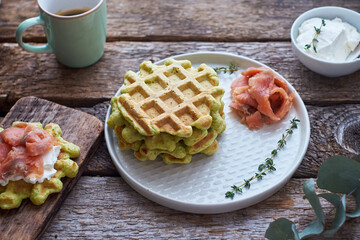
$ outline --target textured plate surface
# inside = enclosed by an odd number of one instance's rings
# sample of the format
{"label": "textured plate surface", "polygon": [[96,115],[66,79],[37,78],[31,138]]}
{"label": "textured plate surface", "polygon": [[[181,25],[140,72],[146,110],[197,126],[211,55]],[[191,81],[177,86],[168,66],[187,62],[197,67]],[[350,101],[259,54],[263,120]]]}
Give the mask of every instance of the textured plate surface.
{"label": "textured plate surface", "polygon": [[[265,126],[259,130],[250,130],[244,125],[240,123],[240,118],[227,106],[231,103],[230,86],[233,80],[240,75],[241,71],[237,71],[233,74],[218,73],[220,85],[226,90],[223,99],[225,106],[224,110],[226,117],[226,130],[218,136],[219,147],[217,152],[211,156],[200,154],[195,155],[191,163],[187,165],[181,165],[175,164],[167,165],[159,158],[154,161],[141,162],[135,158],[132,150],[122,152],[117,145],[117,139],[112,129],[106,125],[105,130],[105,137],[108,149],[115,165],[123,178],[138,192],[151,200],[168,207],[183,211],[195,213],[221,213],[235,210],[252,205],[272,195],[284,185],[291,177],[302,161],[309,142],[310,128],[308,113],[302,100],[294,88],[288,83],[291,92],[296,92],[292,108],[283,120],[275,124]],[[274,160],[277,170],[266,175],[262,181],[253,181],[249,190],[244,190],[243,194],[235,196],[233,200],[225,198],[225,192],[230,190],[230,186],[242,184],[244,179],[248,179],[256,172],[259,164],[263,163],[265,158],[270,157],[272,150],[277,147],[277,142],[285,131],[290,126],[289,121],[296,116],[300,121],[299,127],[287,140],[287,144],[278,154]],[[194,67],[198,67],[202,62],[212,67],[230,66],[230,62],[243,70],[252,66],[266,66],[256,61],[240,56],[225,53],[209,52],[202,52],[198,53],[186,54],[171,57],[177,59],[187,59],[191,61]],[[111,111],[110,107],[105,120],[110,116]],[[156,64],[163,64],[163,60]],[[121,94],[119,89],[116,95]]]}

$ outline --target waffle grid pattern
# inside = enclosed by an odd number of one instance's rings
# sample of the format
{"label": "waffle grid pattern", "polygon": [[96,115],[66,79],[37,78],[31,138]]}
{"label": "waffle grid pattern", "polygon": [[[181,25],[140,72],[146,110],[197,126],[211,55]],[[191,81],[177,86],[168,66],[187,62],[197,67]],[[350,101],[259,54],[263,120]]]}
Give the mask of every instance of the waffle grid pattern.
{"label": "waffle grid pattern", "polygon": [[218,81],[217,76],[213,69],[203,64],[196,70],[191,67],[191,63],[185,60],[181,61],[168,60],[165,65],[157,66],[149,62],[145,62],[140,65],[141,76],[129,71],[125,76],[125,86],[122,90],[122,94],[119,99],[122,106],[122,112],[125,118],[129,119],[141,134],[149,136],[162,132],[166,132],[170,134],[182,137],[187,137],[192,134],[192,130],[191,126],[195,126],[200,129],[207,129],[211,126],[212,119],[210,116],[210,110],[218,111],[223,105],[220,99],[224,92],[218,85]]}
{"label": "waffle grid pattern", "polygon": [[109,126],[113,128],[118,139],[118,146],[124,150],[130,149],[134,150],[134,154],[140,161],[155,160],[159,154],[166,163],[190,163],[192,155],[201,152],[210,156],[217,151],[218,145],[216,138],[218,134],[225,130],[224,111],[223,113],[224,104],[221,99],[224,93],[223,88],[217,87],[219,83],[216,72],[205,64],[200,65],[197,69],[193,68],[190,61],[169,59],[162,65],[158,66],[148,61],[142,63],[139,68],[140,75],[130,71],[125,74],[123,87],[119,96],[113,97],[111,101],[112,113],[108,121]]}

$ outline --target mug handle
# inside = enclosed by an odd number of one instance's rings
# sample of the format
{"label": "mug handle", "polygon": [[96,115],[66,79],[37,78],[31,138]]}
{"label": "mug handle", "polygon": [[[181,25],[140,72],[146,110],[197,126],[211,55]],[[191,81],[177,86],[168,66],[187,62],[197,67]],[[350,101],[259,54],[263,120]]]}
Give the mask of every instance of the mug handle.
{"label": "mug handle", "polygon": [[43,45],[37,46],[28,44],[23,42],[22,36],[25,31],[30,27],[34,25],[43,25],[44,27],[44,23],[43,19],[39,16],[38,17],[34,17],[26,20],[21,23],[18,27],[16,31],[16,41],[18,42],[19,46],[28,51],[38,53],[51,53],[53,52],[51,46],[47,43]]}

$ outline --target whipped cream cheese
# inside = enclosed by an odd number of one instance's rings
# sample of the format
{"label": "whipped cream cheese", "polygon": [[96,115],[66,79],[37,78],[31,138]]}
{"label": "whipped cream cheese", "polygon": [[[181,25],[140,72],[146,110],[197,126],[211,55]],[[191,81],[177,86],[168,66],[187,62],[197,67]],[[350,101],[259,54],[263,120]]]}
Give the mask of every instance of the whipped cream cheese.
{"label": "whipped cream cheese", "polygon": [[33,184],[38,183],[42,183],[45,179],[49,180],[50,178],[54,176],[57,171],[58,170],[54,169],[54,165],[57,160],[61,147],[59,146],[53,146],[52,150],[49,151],[49,152],[42,156],[44,167],[44,172],[42,177],[40,178],[32,178],[20,176],[10,176],[4,179],[0,179],[0,185],[5,186],[7,185],[9,181],[17,181],[22,179],[26,182]]}
{"label": "whipped cream cheese", "polygon": [[[313,48],[312,41],[315,35],[315,31],[314,27],[320,28],[322,22],[322,18],[313,18],[303,22],[299,29],[299,34],[296,40],[298,47],[308,54],[316,58],[322,59],[327,61],[336,62],[344,62],[349,54],[356,48],[360,41],[360,34],[355,27],[347,23],[342,21],[339,17],[332,20],[326,19],[325,20],[326,25],[321,27],[321,32],[316,37],[317,41],[314,42],[317,51],[315,52]],[[305,49],[305,44],[311,44],[311,47],[309,49]]]}

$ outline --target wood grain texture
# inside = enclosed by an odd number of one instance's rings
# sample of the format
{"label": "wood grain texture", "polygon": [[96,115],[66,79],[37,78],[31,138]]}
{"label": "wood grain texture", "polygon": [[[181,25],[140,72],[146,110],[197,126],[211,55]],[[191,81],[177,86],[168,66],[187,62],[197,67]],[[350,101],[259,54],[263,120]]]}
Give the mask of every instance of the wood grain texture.
{"label": "wood grain texture", "polygon": [[360,71],[350,75],[333,79],[321,76],[309,70],[302,65],[292,52],[290,42],[278,42],[260,43],[256,42],[246,43],[227,43],[185,42],[180,43],[162,42],[117,42],[107,44],[105,54],[101,60],[91,67],[80,69],[71,69],[58,64],[53,54],[36,54],[23,51],[15,44],[4,43],[0,45],[0,111],[6,112],[20,97],[32,95],[69,106],[91,106],[109,99],[113,96],[122,84],[125,72],[129,70],[136,71],[140,63],[146,60],[157,61],[174,55],[191,52],[206,51],[219,51],[242,55],[262,62],[282,74],[295,88],[306,103],[313,104],[360,103],[360,81],[354,81],[360,78]]}
{"label": "wood grain texture", "polygon": [[[301,230],[315,217],[309,202],[303,199],[302,185],[307,179],[292,179],[276,194],[262,202],[250,207],[229,213],[208,215],[190,214],[170,209],[157,204],[143,197],[128,186],[120,177],[82,177],[79,182],[66,200],[42,239],[89,239],[210,239],[263,239],[269,223],[278,218],[285,217],[293,221],[296,225],[297,229]],[[332,239],[356,239],[360,234],[360,218],[346,220],[345,224],[337,234]],[[326,213],[332,208],[327,202],[321,202]]]}
{"label": "wood grain texture", "polygon": [[[311,133],[309,146],[303,161],[294,175],[295,178],[303,178],[316,177],[319,168],[326,158],[335,155],[342,155],[350,157],[360,153],[360,140],[359,136],[360,122],[360,104],[346,104],[342,105],[323,107],[306,105],[308,111],[311,127]],[[94,176],[98,175],[103,176],[118,176],[118,172],[112,162],[104,140],[102,140],[96,152],[86,168],[84,175]],[[103,122],[105,122],[105,118],[109,103],[104,102],[91,108],[78,108],[95,116]],[[339,136],[343,136],[341,142]]]}
{"label": "wood grain texture", "polygon": [[[34,206],[26,200],[19,211],[31,210],[31,220],[37,221],[37,214],[48,214],[40,228],[44,230],[49,225],[41,239],[215,239],[263,239],[269,223],[277,218],[285,217],[295,222],[298,229],[302,230],[315,216],[308,202],[303,199],[302,184],[310,177],[315,177],[319,167],[327,157],[338,154],[349,156],[360,153],[360,72],[340,78],[330,79],[311,72],[300,63],[291,50],[290,27],[297,16],[311,8],[328,5],[344,7],[360,12],[359,0],[288,0],[255,1],[243,0],[185,1],[168,0],[141,1],[123,0],[107,0],[108,12],[107,42],[104,57],[95,65],[82,69],[72,69],[59,65],[53,54],[35,54],[24,51],[16,44],[15,33],[17,26],[24,20],[40,14],[35,0],[0,0],[0,120],[9,125],[12,120],[2,119],[17,100],[25,96],[35,96],[73,107],[97,117],[103,123],[109,101],[123,82],[123,76],[127,70],[136,71],[143,60],[156,61],[173,55],[199,51],[221,51],[243,55],[262,62],[273,68],[285,77],[297,90],[307,105],[311,126],[311,136],[309,147],[302,163],[288,184],[267,200],[248,208],[224,214],[208,215],[190,214],[177,211],[161,206],[141,196],[124,182],[113,165],[102,133],[97,139],[98,150],[91,148],[88,155],[89,163],[82,165],[83,177],[64,181],[67,186],[74,187],[74,191],[64,189],[62,194],[52,194],[42,208]],[[0,212],[0,239],[6,238],[5,232],[16,227],[25,232],[21,239],[37,231],[39,237],[42,231],[22,224],[22,215],[15,215],[16,211]],[[360,239],[360,218],[347,220],[345,224],[332,239]],[[46,42],[42,26],[35,26],[26,31],[24,41],[37,44]],[[78,140],[70,128],[61,125],[66,139],[78,144]],[[55,116],[56,120],[68,122],[72,120],[64,111]],[[47,118],[53,116],[53,110],[44,117],[33,110],[30,116]],[[44,208],[50,202],[57,201],[52,212]],[[86,128],[90,135],[101,130],[98,128]],[[329,204],[322,202],[326,210],[331,210]],[[79,125],[85,128],[89,122]]]}
{"label": "wood grain texture", "polygon": [[[289,34],[292,22],[302,13],[312,8],[322,6],[339,6],[348,8],[360,12],[360,7],[357,0],[329,0],[325,1],[293,0],[286,1],[278,0],[266,1],[256,0],[252,1],[246,0],[233,1],[229,0],[221,0],[209,1],[203,0],[195,1],[187,0],[179,2],[175,0],[165,1],[160,0],[148,1],[116,0],[107,0],[108,16],[108,41],[130,40],[145,41],[251,41],[284,40],[291,39]],[[3,0],[0,9],[0,41],[10,41],[15,42],[15,32],[18,25],[27,18],[38,16],[39,11],[35,0],[19,0],[15,1]],[[25,33],[26,41],[46,41],[41,27],[34,27]]]}
{"label": "wood grain texture", "polygon": [[44,100],[32,97],[27,97],[19,100],[2,121],[1,126],[8,127],[15,121],[35,122],[39,121],[45,124],[52,123],[58,123],[62,129],[64,139],[77,145],[81,148],[80,156],[75,160],[79,166],[79,171],[76,177],[72,179],[66,178],[62,180],[64,184],[61,193],[51,194],[43,205],[37,206],[31,204],[29,200],[24,200],[20,208],[11,210],[0,210],[0,225],[1,239],[33,239],[37,238],[43,233],[57,211],[68,194],[80,178],[85,166],[88,162],[96,149],[99,139],[99,137],[103,130],[103,125],[98,119],[91,115]]}

